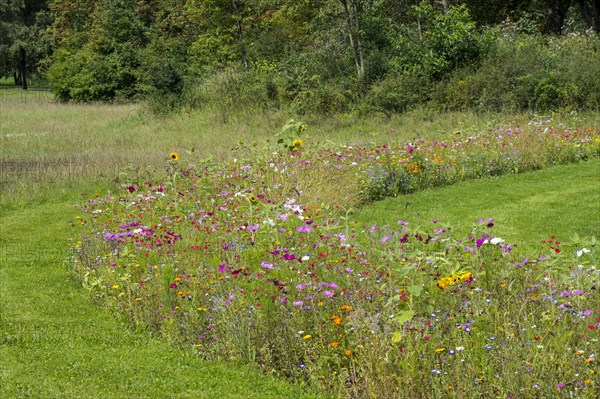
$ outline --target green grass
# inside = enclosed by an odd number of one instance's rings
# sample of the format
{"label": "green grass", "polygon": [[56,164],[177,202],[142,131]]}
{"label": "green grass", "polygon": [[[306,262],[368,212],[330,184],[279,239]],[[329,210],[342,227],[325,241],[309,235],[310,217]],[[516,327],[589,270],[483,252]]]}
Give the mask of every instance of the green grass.
{"label": "green grass", "polygon": [[[301,387],[293,386],[266,375],[253,368],[203,362],[191,350],[175,348],[167,342],[131,328],[126,320],[97,306],[68,272],[64,264],[69,228],[66,222],[78,214],[74,204],[96,192],[107,194],[123,181],[122,171],[138,176],[160,172],[170,151],[185,152],[195,147],[194,157],[201,159],[213,155],[218,162],[236,156],[232,149],[240,140],[262,146],[291,116],[282,114],[230,115],[227,124],[208,110],[159,118],[146,114],[140,105],[68,105],[51,103],[48,93],[1,90],[0,95],[0,189],[0,398],[294,398],[325,397]],[[352,219],[361,224],[394,224],[399,218],[430,227],[431,219],[460,228],[482,217],[496,218],[495,235],[526,246],[554,234],[560,237],[600,235],[600,161],[594,160],[520,175],[458,183],[453,186],[387,199],[360,210]],[[466,135],[503,124],[523,123],[546,116],[483,115],[460,113],[439,116],[422,110],[390,119],[340,117],[324,120],[305,118],[309,126],[307,145],[332,141],[338,143],[406,141],[416,137],[438,137],[460,131]],[[597,113],[555,117],[569,126],[599,128],[600,122]]]}
{"label": "green grass", "polygon": [[249,367],[204,362],[190,350],[176,349],[165,341],[150,337],[147,333],[132,331],[126,322],[114,314],[91,303],[89,297],[66,271],[63,262],[70,228],[66,222],[77,213],[70,203],[57,203],[6,213],[0,220],[0,239],[2,262],[0,273],[0,397],[5,398],[172,398],[309,398],[324,397],[299,386],[292,386]]}
{"label": "green grass", "polygon": [[433,219],[438,219],[440,225],[449,225],[467,232],[479,218],[495,218],[494,234],[512,243],[536,243],[553,235],[557,235],[564,240],[576,234],[580,236],[600,236],[600,160],[596,159],[576,164],[558,166],[539,171],[522,174],[462,182],[447,187],[425,190],[414,194],[388,198],[360,210],[353,218],[358,224],[373,225],[394,224],[400,219],[429,228]]}

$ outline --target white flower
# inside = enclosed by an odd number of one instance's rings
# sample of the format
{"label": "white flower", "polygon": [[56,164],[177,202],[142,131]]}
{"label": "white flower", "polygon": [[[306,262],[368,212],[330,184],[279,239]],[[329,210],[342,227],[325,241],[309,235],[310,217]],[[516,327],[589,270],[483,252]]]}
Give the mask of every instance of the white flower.
{"label": "white flower", "polygon": [[579,257],[583,255],[584,253],[588,253],[591,252],[591,251],[584,247],[584,248],[580,249],[582,250],[577,251],[577,257]]}
{"label": "white flower", "polygon": [[491,244],[496,245],[505,241],[504,239],[497,237],[495,237],[490,240],[487,240],[487,239],[482,243],[487,244]]}

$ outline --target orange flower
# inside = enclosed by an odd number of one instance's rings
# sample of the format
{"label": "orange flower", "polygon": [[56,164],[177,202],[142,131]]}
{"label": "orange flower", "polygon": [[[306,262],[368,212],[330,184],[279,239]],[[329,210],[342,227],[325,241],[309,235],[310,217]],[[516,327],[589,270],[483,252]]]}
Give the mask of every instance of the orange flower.
{"label": "orange flower", "polygon": [[337,348],[339,345],[339,343],[337,342],[332,342],[331,345],[332,347]]}
{"label": "orange flower", "polygon": [[345,355],[348,356],[350,356],[352,353],[352,351],[348,349],[348,350],[345,351]]}
{"label": "orange flower", "polygon": [[332,322],[336,325],[340,325],[342,323],[342,319],[338,316],[336,315],[332,315],[331,318]]}

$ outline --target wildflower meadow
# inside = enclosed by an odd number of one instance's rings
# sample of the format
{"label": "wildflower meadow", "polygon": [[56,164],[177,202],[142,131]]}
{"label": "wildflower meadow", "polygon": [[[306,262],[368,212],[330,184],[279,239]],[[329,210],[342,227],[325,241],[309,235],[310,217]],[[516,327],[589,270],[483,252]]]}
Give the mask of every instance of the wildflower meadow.
{"label": "wildflower meadow", "polygon": [[312,143],[304,124],[290,121],[273,142],[262,147],[240,143],[231,161],[199,160],[194,153],[166,153],[163,177],[144,181],[123,177],[117,192],[91,196],[74,220],[69,267],[98,302],[127,316],[133,326],[161,336],[175,345],[194,349],[203,359],[256,364],[264,370],[298,383],[314,385],[342,398],[597,398],[600,391],[598,370],[600,313],[598,246],[595,237],[562,237],[559,232],[548,232],[548,238],[524,249],[496,234],[494,214],[483,214],[459,227],[446,224],[443,214],[421,226],[406,221],[409,211],[392,216],[386,225],[357,224],[352,218],[354,210],[370,202],[469,179],[520,173],[560,164],[586,161],[600,156],[599,131],[557,129],[542,121],[522,128],[499,128],[468,136],[458,132],[435,140],[420,138],[404,143],[376,144],[366,142],[342,145]]}

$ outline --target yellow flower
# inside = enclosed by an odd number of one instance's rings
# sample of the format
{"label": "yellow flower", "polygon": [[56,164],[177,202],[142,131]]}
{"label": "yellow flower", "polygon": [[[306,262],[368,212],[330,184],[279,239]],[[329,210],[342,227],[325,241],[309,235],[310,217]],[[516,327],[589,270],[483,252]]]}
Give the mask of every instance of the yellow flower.
{"label": "yellow flower", "polygon": [[309,334],[306,335],[302,338],[306,340],[307,340],[313,337]]}
{"label": "yellow flower", "polygon": [[464,281],[465,280],[469,280],[471,277],[472,275],[469,271],[458,276],[459,279]]}
{"label": "yellow flower", "polygon": [[249,198],[249,201],[253,204],[257,203],[258,199],[257,198],[255,195],[251,194],[248,198]]}
{"label": "yellow flower", "polygon": [[177,153],[175,152],[171,152],[170,155],[170,159],[174,161],[178,161],[179,157]]}
{"label": "yellow flower", "polygon": [[303,140],[299,139],[295,139],[292,144],[293,147],[298,148],[303,147]]}
{"label": "yellow flower", "polygon": [[454,284],[453,278],[451,277],[443,277],[438,281],[437,286],[442,290],[453,284]]}
{"label": "yellow flower", "polygon": [[436,349],[437,354],[438,353],[441,352],[443,352],[447,349],[443,348],[440,348]]}

